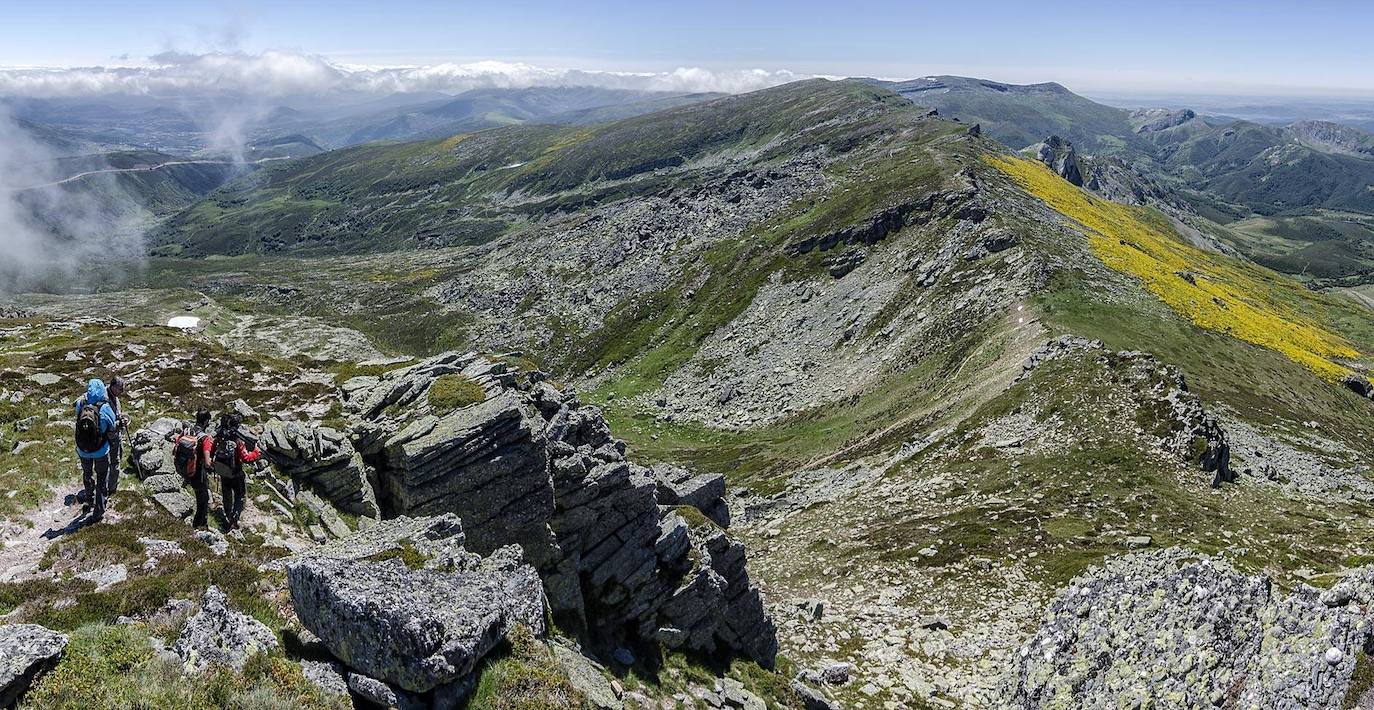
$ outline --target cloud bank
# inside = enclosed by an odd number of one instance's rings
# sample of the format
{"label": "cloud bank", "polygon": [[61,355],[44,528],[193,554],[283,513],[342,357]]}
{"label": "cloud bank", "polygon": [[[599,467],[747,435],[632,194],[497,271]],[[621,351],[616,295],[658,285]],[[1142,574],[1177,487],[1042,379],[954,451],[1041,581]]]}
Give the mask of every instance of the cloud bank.
{"label": "cloud bank", "polygon": [[0,67],[0,96],[51,98],[107,94],[150,95],[196,92],[250,93],[262,96],[308,95],[347,91],[379,93],[427,91],[454,93],[481,88],[510,88],[586,86],[604,88],[688,92],[740,93],[812,77],[785,70],[758,69],[719,71],[687,66],[664,72],[618,72],[545,67],[515,62],[489,61],[412,66],[341,65],[319,56],[271,50],[260,54],[221,52],[198,54],[167,52],[153,56],[139,66],[49,67]]}
{"label": "cloud bank", "polygon": [[[122,265],[125,271],[141,267],[144,250],[141,226],[146,217],[111,179],[104,182],[105,192],[100,194],[63,185],[43,185],[67,176],[56,169],[56,156],[47,145],[36,140],[0,105],[0,256],[0,294],[38,289],[61,289],[92,290],[121,271],[104,267]],[[97,271],[104,276],[84,283],[71,283]],[[103,165],[92,161],[87,169],[98,169]]]}

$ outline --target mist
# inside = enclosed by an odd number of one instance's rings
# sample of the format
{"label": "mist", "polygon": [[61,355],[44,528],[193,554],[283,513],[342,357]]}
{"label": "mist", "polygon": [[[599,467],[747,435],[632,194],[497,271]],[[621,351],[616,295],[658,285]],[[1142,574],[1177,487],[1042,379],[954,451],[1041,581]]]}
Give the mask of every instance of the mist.
{"label": "mist", "polygon": [[[123,282],[123,275],[142,269],[145,251],[143,231],[148,215],[123,193],[114,175],[100,175],[64,184],[55,184],[70,175],[62,171],[55,152],[36,138],[0,104],[0,294],[33,291],[95,291],[107,283]],[[100,169],[104,164],[99,158],[85,158],[84,169]]]}

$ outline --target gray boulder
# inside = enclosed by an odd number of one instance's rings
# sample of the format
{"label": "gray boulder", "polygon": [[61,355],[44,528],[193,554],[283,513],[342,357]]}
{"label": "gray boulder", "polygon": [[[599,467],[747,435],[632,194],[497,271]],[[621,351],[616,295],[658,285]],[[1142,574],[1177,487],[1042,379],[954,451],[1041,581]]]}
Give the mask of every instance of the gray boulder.
{"label": "gray boulder", "polygon": [[206,591],[199,611],[189,618],[172,651],[182,660],[184,671],[197,672],[211,665],[223,666],[241,670],[248,658],[258,653],[269,652],[279,647],[274,633],[259,621],[229,608],[225,594],[214,585]]}
{"label": "gray boulder", "polygon": [[1351,682],[1357,657],[1371,640],[1371,620],[1360,605],[1347,603],[1368,591],[1357,579],[1344,589],[1324,594],[1305,585],[1286,597],[1277,592],[1266,575],[1244,576],[1223,562],[1173,549],[1123,555],[1077,578],[1047,609],[1043,625],[1015,655],[1006,695],[1014,708],[1130,706],[1208,707],[1228,702],[1237,707],[1296,708],[1340,708]]}
{"label": "gray boulder", "polygon": [[37,625],[27,624],[0,625],[0,707],[12,707],[39,676],[54,666],[65,651],[68,641],[66,636]]}
{"label": "gray boulder", "polygon": [[409,569],[399,558],[378,562],[322,558],[305,559],[288,566],[288,580],[295,610],[301,622],[338,658],[352,669],[411,693],[423,693],[467,676],[516,624],[524,624],[540,635],[544,632],[545,599],[539,577],[532,568],[519,562],[518,548],[503,548],[471,570]]}
{"label": "gray boulder", "polygon": [[172,457],[173,446],[163,438],[169,433],[180,428],[182,424],[179,420],[165,417],[156,420],[147,426],[139,429],[132,436],[129,457],[140,480],[156,475],[163,474],[176,475]]}

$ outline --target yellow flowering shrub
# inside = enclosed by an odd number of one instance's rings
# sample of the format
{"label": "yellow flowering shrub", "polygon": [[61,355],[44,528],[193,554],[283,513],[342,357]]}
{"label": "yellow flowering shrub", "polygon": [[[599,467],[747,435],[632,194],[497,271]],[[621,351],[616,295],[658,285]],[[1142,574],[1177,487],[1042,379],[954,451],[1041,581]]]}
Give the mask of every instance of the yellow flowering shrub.
{"label": "yellow flowering shrub", "polygon": [[1358,358],[1360,354],[1343,338],[1319,326],[1292,306],[1315,297],[1299,284],[1253,264],[1193,247],[1178,238],[1171,226],[1145,210],[1115,203],[1098,197],[1067,182],[1037,161],[1005,156],[986,157],[987,161],[1013,178],[1021,187],[1067,218],[1087,237],[1093,253],[1112,269],[1137,277],[1150,292],[1198,326],[1279,352],[1331,381],[1350,371],[1340,361]]}

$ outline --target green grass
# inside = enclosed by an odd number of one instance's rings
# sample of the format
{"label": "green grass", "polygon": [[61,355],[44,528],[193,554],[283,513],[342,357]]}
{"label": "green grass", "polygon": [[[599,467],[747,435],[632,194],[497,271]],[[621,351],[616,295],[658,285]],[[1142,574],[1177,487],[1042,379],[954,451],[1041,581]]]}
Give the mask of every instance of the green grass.
{"label": "green grass", "polygon": [[232,707],[242,710],[286,710],[290,709],[335,710],[352,707],[347,697],[324,697],[317,688],[303,677],[299,665],[279,656],[254,656],[240,673],[217,667],[185,678],[178,663],[158,658],[149,645],[147,633],[142,626],[128,625],[107,626],[98,624],[80,627],[72,632],[66,654],[54,669],[42,677],[18,706],[26,710],[89,710],[93,708],[176,708],[190,710],[215,710]]}
{"label": "green grass", "polygon": [[547,710],[553,708],[562,708],[568,710],[588,710],[591,706],[582,695],[573,688],[566,674],[546,646],[535,638],[527,627],[518,626],[508,635],[502,650],[488,657],[481,669],[477,687],[466,706],[470,710]]}
{"label": "green grass", "polygon": [[481,402],[486,399],[485,391],[478,383],[463,375],[451,373],[439,376],[432,382],[428,395],[428,403],[437,413],[445,413]]}

